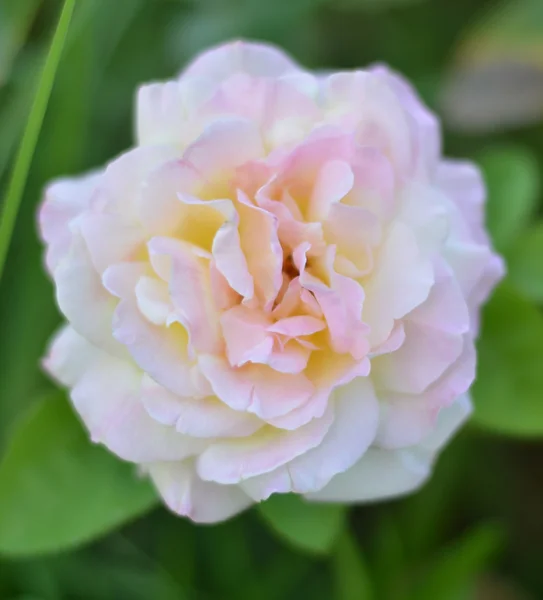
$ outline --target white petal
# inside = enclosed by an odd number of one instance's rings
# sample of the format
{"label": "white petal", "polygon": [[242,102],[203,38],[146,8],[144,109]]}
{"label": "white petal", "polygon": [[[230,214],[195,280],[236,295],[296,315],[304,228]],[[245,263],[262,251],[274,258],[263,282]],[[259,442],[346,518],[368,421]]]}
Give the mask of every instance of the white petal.
{"label": "white petal", "polygon": [[159,462],[148,465],[148,470],[155,485],[169,508],[174,512],[180,515],[185,516],[198,523],[213,523],[222,521],[229,518],[245,509],[252,504],[252,500],[236,485],[222,485],[201,480],[195,472],[193,461],[189,460],[181,462]]}

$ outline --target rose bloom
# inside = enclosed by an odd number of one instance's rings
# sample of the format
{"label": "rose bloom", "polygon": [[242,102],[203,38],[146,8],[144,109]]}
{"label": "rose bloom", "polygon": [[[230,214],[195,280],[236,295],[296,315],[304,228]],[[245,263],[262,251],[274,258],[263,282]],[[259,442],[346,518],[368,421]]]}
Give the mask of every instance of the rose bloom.
{"label": "rose bloom", "polygon": [[177,80],[143,86],[137,94],[137,145],[98,171],[78,178],[57,180],[48,187],[39,217],[48,269],[54,279],[58,304],[67,322],[54,338],[45,361],[46,369],[65,386],[93,441],[101,443],[122,459],[139,464],[172,510],[200,522],[220,521],[275,493],[295,492],[312,501],[360,502],[401,494],[417,488],[428,476],[437,453],[470,412],[469,388],[476,372],[474,343],[480,306],[502,273],[502,261],[492,252],[483,222],[484,187],[478,170],[472,164],[441,159],[439,123],[404,80],[384,67],[322,75],[307,73],[273,46],[236,42],[208,51],[196,59]]}

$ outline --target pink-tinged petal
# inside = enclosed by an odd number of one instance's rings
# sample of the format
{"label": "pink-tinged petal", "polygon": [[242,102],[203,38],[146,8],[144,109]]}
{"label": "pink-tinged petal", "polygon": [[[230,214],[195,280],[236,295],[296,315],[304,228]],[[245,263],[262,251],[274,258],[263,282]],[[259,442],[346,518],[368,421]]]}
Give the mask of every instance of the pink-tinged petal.
{"label": "pink-tinged petal", "polygon": [[246,259],[248,268],[253,278],[255,291],[257,296],[265,308],[269,307],[275,299],[281,286],[282,280],[282,270],[283,254],[278,236],[278,227],[277,218],[268,212],[252,205],[243,193],[238,190],[238,212],[240,216],[239,232],[241,247]]}
{"label": "pink-tinged petal", "polygon": [[430,327],[453,334],[462,334],[468,331],[470,325],[468,308],[461,290],[449,267],[444,263],[437,263],[435,271],[435,282],[426,301],[414,309],[408,316],[409,321],[423,326]]}
{"label": "pink-tinged petal", "polygon": [[173,392],[182,396],[204,396],[212,393],[206,380],[200,376],[194,366],[189,360],[187,351],[188,335],[181,325],[174,323],[169,328],[153,325],[140,312],[134,300],[123,300],[116,309],[113,324],[113,334],[120,343],[124,344],[139,367],[159,383]]}
{"label": "pink-tinged petal", "polygon": [[324,85],[324,100],[331,121],[351,130],[356,130],[357,138],[361,144],[377,148],[391,157],[391,161],[399,174],[404,176],[412,174],[415,165],[413,158],[414,142],[407,113],[404,106],[393,90],[385,77],[366,71],[357,71],[346,73],[334,73],[327,78]]}
{"label": "pink-tinged petal", "polygon": [[256,126],[249,121],[237,118],[224,118],[215,121],[207,127],[196,141],[187,148],[183,158],[205,177],[216,180],[221,177],[231,177],[234,170],[238,167],[249,161],[258,159],[264,156],[264,149],[260,134]]}
{"label": "pink-tinged petal", "polygon": [[322,418],[313,420],[306,425],[292,432],[278,430],[270,427],[264,428],[252,436],[245,438],[218,441],[205,450],[197,459],[197,471],[202,479],[224,484],[236,483],[263,473],[267,473],[285,464],[320,444],[328,431],[333,421],[333,413],[330,409]]}
{"label": "pink-tinged petal", "polygon": [[302,288],[298,277],[296,277],[290,281],[282,297],[275,308],[274,308],[272,313],[273,317],[279,320],[280,319],[287,317],[295,311],[300,304]]}
{"label": "pink-tinged petal", "polygon": [[485,245],[468,242],[456,241],[451,240],[447,244],[444,255],[456,278],[465,297],[468,297],[477,286],[478,282],[482,279],[488,264],[492,261],[493,257],[491,250]]}
{"label": "pink-tinged petal", "polygon": [[323,330],[326,326],[324,322],[320,319],[310,316],[299,315],[291,317],[284,318],[277,321],[266,329],[269,332],[280,334],[290,338],[307,335],[310,335]]}
{"label": "pink-tinged petal", "polygon": [[307,217],[311,221],[319,221],[326,220],[332,206],[337,203],[349,193],[353,186],[354,180],[354,175],[348,163],[341,160],[331,160],[323,165],[317,176],[311,196]]}
{"label": "pink-tinged petal", "polygon": [[239,220],[237,213],[234,216],[231,220],[225,222],[222,227],[218,230],[213,241],[212,252],[215,262],[216,267],[223,275],[228,282],[231,288],[240,295],[247,301],[252,299],[254,294],[254,283],[253,278],[248,268],[248,263],[241,246],[240,235],[238,230]]}
{"label": "pink-tinged petal", "polygon": [[196,523],[215,523],[225,520],[246,509],[252,504],[252,500],[237,485],[229,486],[203,481],[196,473],[193,459],[189,459],[181,462],[158,462],[148,465],[148,471],[154,483],[167,506],[175,513],[189,518]]}
{"label": "pink-tinged petal", "polygon": [[310,398],[314,391],[312,383],[302,374],[288,374],[275,371],[268,366],[264,365],[249,364],[239,368],[232,368],[226,360],[219,357],[207,355],[199,355],[199,364],[202,372],[209,381],[215,395],[229,406],[235,410],[245,410],[252,413],[265,420],[272,419],[286,414],[302,405]]}
{"label": "pink-tinged petal", "polygon": [[136,111],[137,120],[136,125],[136,134],[139,145],[175,143],[176,137],[181,135],[183,126],[186,125],[179,82],[174,81],[163,83],[155,83],[142,86],[138,89]]}
{"label": "pink-tinged petal", "polygon": [[238,305],[223,313],[221,317],[222,330],[226,345],[226,353],[231,367],[239,367],[248,362],[266,362],[271,352],[273,344],[273,338],[266,331],[270,321],[261,311],[250,309],[242,305]]}
{"label": "pink-tinged petal", "polygon": [[476,368],[476,354],[473,340],[470,334],[463,335],[463,347],[462,352],[458,359],[447,370],[424,394],[427,401],[435,408],[440,408],[444,406],[448,406],[458,397],[462,394],[466,393],[472,384],[475,378]]}
{"label": "pink-tinged petal", "polygon": [[245,376],[244,372],[239,369],[232,369],[227,360],[219,356],[205,355],[198,356],[198,364],[203,374],[208,380],[215,395],[223,402],[234,410],[241,411],[247,410],[250,405],[254,386],[250,378]]}
{"label": "pink-tinged petal", "polygon": [[468,299],[468,304],[471,314],[471,328],[474,336],[477,335],[479,327],[479,311],[481,304],[485,302],[493,289],[506,273],[505,263],[502,257],[494,254],[489,257],[489,259],[479,280],[471,290]]}
{"label": "pink-tinged petal", "polygon": [[173,429],[159,424],[148,415],[140,400],[141,374],[130,363],[105,355],[88,368],[71,391],[71,397],[75,407],[89,430],[93,441],[102,443],[123,459],[135,462],[147,462],[161,460],[178,460],[200,452],[205,448],[205,443],[180,434]]}
{"label": "pink-tinged petal", "polygon": [[190,398],[177,396],[158,384],[145,374],[142,385],[142,403],[149,414],[160,423],[174,427],[178,432],[192,437],[203,438],[228,437],[242,437],[254,434],[264,424],[253,415],[233,410],[212,396],[201,398]]}
{"label": "pink-tinged petal", "polygon": [[157,238],[152,239],[148,244],[149,251],[152,256],[162,256],[169,259],[170,265],[169,289],[177,318],[187,331],[189,335],[189,346],[197,352],[220,352],[222,347],[220,332],[219,316],[212,299],[209,261],[195,253],[190,245],[171,238]]}
{"label": "pink-tinged petal", "polygon": [[322,490],[310,493],[305,496],[309,501],[326,502],[351,503],[367,502],[402,495],[415,490],[423,484],[430,474],[433,461],[433,456],[427,452],[419,451],[416,446],[415,449],[387,450],[378,448],[369,448],[360,460],[348,470],[335,476]]}
{"label": "pink-tinged petal", "polygon": [[[214,95],[198,113],[208,117],[219,115],[234,115],[252,120],[259,126],[268,145],[275,146],[280,140],[284,144],[297,141],[304,137],[304,133],[320,118],[321,114],[312,96],[311,84],[312,76],[307,74],[303,77],[273,79],[265,77],[253,77],[245,73],[237,73],[230,76],[217,87]],[[285,131],[285,126],[290,127],[290,132]]]}
{"label": "pink-tinged petal", "polygon": [[459,210],[473,237],[474,241],[481,243],[488,243],[488,237],[484,227],[484,204],[486,193],[483,179],[480,171],[475,164],[466,161],[448,160],[441,160],[436,171],[436,182],[439,188],[443,192],[452,200]]}
{"label": "pink-tinged petal", "polygon": [[231,288],[226,279],[219,271],[213,261],[210,262],[210,277],[212,293],[215,305],[220,310],[227,310],[240,303],[241,297]]}
{"label": "pink-tinged petal", "polygon": [[285,429],[291,431],[305,425],[315,418],[321,418],[326,411],[329,405],[329,400],[331,391],[328,387],[323,389],[317,389],[313,395],[301,406],[280,417],[269,419],[268,423],[273,426],[281,429]]}
{"label": "pink-tinged petal", "polygon": [[279,372],[265,365],[249,365],[250,376],[254,384],[254,388],[250,405],[247,410],[266,420],[282,416],[301,406],[313,395],[315,388],[309,379],[302,373],[287,373]]}
{"label": "pink-tinged petal", "polygon": [[41,237],[47,244],[46,264],[51,273],[70,249],[72,234],[70,227],[70,222],[89,208],[92,196],[100,180],[102,173],[97,172],[71,179],[60,179],[50,183],[45,192],[45,196],[39,211],[39,226]]}
{"label": "pink-tinged petal", "polygon": [[451,225],[450,204],[447,198],[438,190],[432,187],[413,180],[404,186],[400,196],[400,206],[397,215],[397,219],[408,226],[415,236],[420,250],[423,255],[428,255],[442,252],[445,242],[449,237],[453,228]]}
{"label": "pink-tinged petal", "polygon": [[105,289],[117,298],[126,299],[132,299],[134,295],[136,287],[140,279],[153,274],[147,262],[125,262],[112,265],[106,269],[102,275],[102,283]]}
{"label": "pink-tinged petal", "polygon": [[140,146],[126,152],[109,164],[105,170],[92,205],[97,210],[121,214],[128,219],[139,219],[138,210],[141,202],[140,198],[145,186],[145,182],[149,174],[162,164],[179,158],[179,151],[170,146]]}
{"label": "pink-tinged petal", "polygon": [[440,410],[437,419],[436,425],[432,432],[421,442],[420,447],[427,451],[436,451],[442,448],[450,439],[466,419],[471,415],[473,408],[469,394],[462,394],[452,404]]}
{"label": "pink-tinged petal", "polygon": [[370,448],[360,460],[351,469],[334,477],[330,483],[320,491],[306,496],[309,500],[329,502],[364,502],[402,495],[415,490],[423,484],[430,474],[436,452],[443,446],[471,412],[471,402],[467,396],[460,396],[453,405],[440,411],[435,428],[420,444],[410,448],[391,450],[376,448]]}
{"label": "pink-tinged petal", "polygon": [[292,430],[306,424],[312,419],[321,417],[327,408],[332,390],[339,386],[346,385],[358,377],[367,377],[370,371],[370,362],[367,357],[360,361],[356,361],[348,354],[339,355],[329,351],[322,350],[318,352],[313,352],[309,358],[306,374],[312,382],[316,389],[314,393],[304,404],[284,415],[267,420],[270,424],[278,428]]}
{"label": "pink-tinged petal", "polygon": [[324,225],[324,232],[326,240],[331,244],[336,244],[338,254],[352,262],[356,270],[354,276],[359,277],[370,272],[373,265],[372,249],[379,243],[381,236],[381,229],[380,224],[376,216],[367,210],[359,207],[342,204],[336,204],[331,207],[330,212]]}
{"label": "pink-tinged petal", "polygon": [[87,368],[91,365],[101,356],[102,352],[80,335],[68,325],[63,325],[54,335],[49,345],[48,351],[42,362],[43,368],[63,386],[74,386],[84,374]]}
{"label": "pink-tinged petal", "polygon": [[377,256],[374,270],[364,285],[365,297],[363,312],[363,319],[371,328],[369,336],[372,347],[377,347],[387,339],[394,326],[394,321],[403,317],[426,299],[434,282],[433,270],[431,261],[421,254],[415,237],[410,229],[397,221],[390,228]]}
{"label": "pink-tinged petal", "polygon": [[193,194],[199,190],[203,184],[202,178],[192,166],[185,161],[177,159],[162,163],[158,167],[151,171],[145,180],[139,199],[138,213],[143,227],[148,235],[167,235],[172,234],[178,229],[186,215],[187,211],[179,198],[179,194]]}
{"label": "pink-tinged petal", "polygon": [[333,266],[335,255],[335,247],[330,247],[327,253],[323,267],[330,282],[329,287],[305,270],[305,263],[298,255],[298,251],[294,251],[295,261],[300,271],[300,282],[305,289],[312,292],[319,304],[327,323],[331,346],[337,353],[351,353],[355,359],[361,359],[369,352],[368,333],[368,327],[362,321],[362,309],[364,302],[364,290],[358,282],[335,272]]}
{"label": "pink-tinged petal", "polygon": [[88,249],[90,257],[95,268],[100,274],[109,266],[116,263],[131,260],[142,246],[145,240],[144,230],[136,223],[127,221],[121,216],[113,214],[86,212],[77,219],[77,225]]}
{"label": "pink-tinged petal", "polygon": [[377,148],[369,146],[358,146],[351,166],[355,177],[353,188],[350,194],[343,200],[344,204],[365,209],[372,213],[382,221],[387,221],[393,216],[396,203],[395,197],[396,177],[391,161],[384,153]]}
{"label": "pink-tinged petal", "polygon": [[81,237],[76,234],[74,238],[69,252],[55,269],[54,273],[57,301],[60,309],[77,332],[95,345],[116,356],[125,357],[125,351],[114,339],[111,332],[111,324],[116,303],[116,299],[110,295],[103,286],[99,275],[92,265],[88,251]]}
{"label": "pink-tinged petal", "polygon": [[280,49],[271,45],[251,42],[235,41],[208,50],[196,58],[186,69],[182,74],[182,81],[188,77],[199,77],[206,78],[218,83],[237,73],[246,73],[252,76],[276,77],[298,72],[300,68]]}
{"label": "pink-tinged petal", "polygon": [[[324,439],[318,446],[295,458],[275,471],[259,478],[255,477],[244,482],[243,487],[255,500],[263,500],[276,491],[285,492],[306,493],[322,489],[337,473],[342,473],[352,467],[368,448],[375,438],[379,414],[379,405],[370,381],[366,378],[357,378],[348,385],[337,389],[334,394],[335,410],[335,418]],[[288,480],[280,471],[284,471],[289,475]]]}
{"label": "pink-tinged petal", "polygon": [[334,392],[335,400],[335,418],[332,426],[319,446],[291,462],[289,468],[293,482],[293,490],[303,493],[323,488],[333,476],[350,468],[364,453],[373,441],[376,434],[379,415],[379,405],[369,378],[359,377],[348,384],[339,388]]}
{"label": "pink-tinged petal", "polygon": [[171,237],[195,246],[195,252],[202,256],[208,256],[213,250],[213,245],[218,232],[226,223],[237,221],[237,215],[232,201],[227,199],[204,200],[187,193],[178,193],[177,197],[181,208],[181,217]]}
{"label": "pink-tinged petal", "polygon": [[381,344],[372,350],[371,355],[372,358],[378,356],[394,352],[402,346],[405,340],[405,330],[402,322],[397,322],[394,326],[388,338]]}
{"label": "pink-tinged petal", "polygon": [[197,136],[202,125],[197,117],[196,111],[211,97],[214,89],[213,83],[205,78],[197,77],[189,77],[180,81],[170,81],[163,83],[155,83],[142,86],[138,89],[136,112],[137,119],[136,126],[136,135],[139,146],[169,144],[182,147]]}
{"label": "pink-tinged petal", "polygon": [[415,394],[421,393],[440,377],[459,357],[463,348],[463,335],[446,332],[405,320],[404,325],[406,339],[402,346],[395,352],[375,358],[372,362],[372,370],[373,376],[380,386],[386,389],[404,393]]}
{"label": "pink-tinged petal", "polygon": [[403,77],[380,64],[370,70],[374,73],[383,77],[394,91],[407,112],[414,141],[415,165],[416,172],[422,175],[432,176],[437,166],[441,151],[441,134],[438,119],[423,103],[414,88]]}
{"label": "pink-tinged petal", "polygon": [[389,449],[397,449],[412,446],[421,442],[435,426],[438,410],[432,407],[424,397],[413,396],[390,393],[380,394],[380,408],[381,412],[379,428],[375,442],[378,447]]}
{"label": "pink-tinged petal", "polygon": [[155,325],[165,325],[173,309],[168,291],[168,287],[166,283],[154,277],[142,276],[136,285],[135,290],[136,301],[141,314],[149,321]]}
{"label": "pink-tinged petal", "polygon": [[293,374],[300,373],[306,368],[311,354],[311,349],[302,346],[296,341],[291,341],[279,350],[273,351],[267,360],[267,364],[273,369],[282,373],[289,373]]}

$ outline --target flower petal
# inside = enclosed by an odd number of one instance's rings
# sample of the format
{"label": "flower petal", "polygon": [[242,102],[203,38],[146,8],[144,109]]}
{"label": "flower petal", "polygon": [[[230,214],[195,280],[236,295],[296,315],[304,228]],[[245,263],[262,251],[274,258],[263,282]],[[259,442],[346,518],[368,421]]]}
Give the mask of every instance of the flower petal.
{"label": "flower petal", "polygon": [[175,427],[178,432],[193,437],[202,438],[225,437],[244,437],[254,433],[264,424],[254,416],[244,412],[234,411],[214,397],[210,396],[204,398],[176,396],[155,382],[148,376],[144,374],[142,386],[142,402],[148,413],[157,421],[163,424]]}
{"label": "flower petal", "polygon": [[197,471],[202,479],[219,483],[228,484],[236,483],[254,476],[269,472],[297,457],[321,443],[333,420],[333,411],[328,411],[321,419],[315,419],[306,425],[294,431],[277,430],[270,427],[262,429],[254,435],[247,438],[234,439],[218,441],[213,444],[198,457],[197,464]]}
{"label": "flower petal", "polygon": [[156,462],[147,466],[151,478],[168,507],[175,513],[189,518],[196,523],[215,523],[225,520],[242,511],[252,504],[252,500],[237,486],[231,485],[224,485],[203,481],[195,471],[194,463],[191,459],[180,462]]}

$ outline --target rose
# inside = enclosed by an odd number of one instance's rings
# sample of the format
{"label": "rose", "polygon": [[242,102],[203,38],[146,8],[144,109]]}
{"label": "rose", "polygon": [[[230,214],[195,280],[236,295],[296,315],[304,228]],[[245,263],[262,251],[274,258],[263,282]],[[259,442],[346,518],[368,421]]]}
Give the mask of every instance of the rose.
{"label": "rose", "polygon": [[355,502],[408,492],[426,480],[436,453],[471,410],[467,392],[474,376],[478,308],[502,273],[501,261],[491,250],[483,224],[484,190],[478,170],[472,164],[441,159],[439,125],[406,82],[383,67],[318,77],[302,70],[276,48],[236,42],[202,54],[177,80],[140,88],[137,106],[137,146],[92,175],[51,183],[40,213],[40,228],[47,247],[47,266],[55,282],[59,307],[69,323],[56,335],[44,364],[50,373],[70,389],[72,402],[96,442],[102,443],[121,458],[142,465],[171,509],[198,521],[219,521],[274,493],[296,492],[312,500]]}

